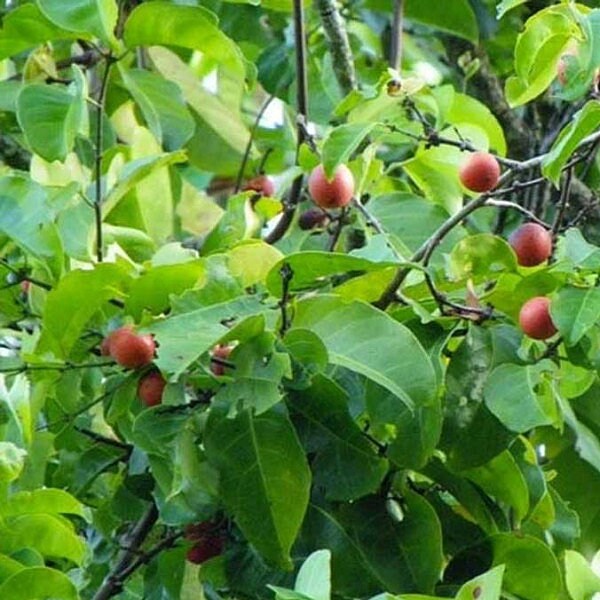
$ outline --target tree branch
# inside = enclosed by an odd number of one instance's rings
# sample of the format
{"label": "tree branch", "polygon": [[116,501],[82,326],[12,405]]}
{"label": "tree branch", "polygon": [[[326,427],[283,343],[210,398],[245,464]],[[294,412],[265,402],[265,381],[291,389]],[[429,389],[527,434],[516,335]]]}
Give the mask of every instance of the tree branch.
{"label": "tree branch", "polygon": [[125,538],[123,545],[124,549],[121,553],[116,564],[109,574],[100,588],[93,597],[93,600],[107,600],[114,596],[122,590],[123,582],[134,571],[130,571],[132,565],[136,563],[136,557],[141,546],[158,520],[158,510],[153,502],[150,507],[137,523],[130,531]]}
{"label": "tree branch", "polygon": [[333,67],[336,78],[344,94],[348,93],[357,87],[355,68],[351,49],[344,21],[336,4],[336,0],[316,0],[315,3],[320,15],[324,30],[329,42],[329,47],[333,60]]}
{"label": "tree branch", "polygon": [[392,24],[391,44],[390,53],[390,67],[400,73],[401,71],[402,56],[403,52],[403,32],[404,10],[404,0],[395,0],[394,5],[394,10]]}
{"label": "tree branch", "polygon": [[[308,81],[306,63],[307,51],[303,0],[294,0],[294,30],[296,57],[297,103],[297,135],[296,166],[298,163],[300,146],[307,139],[306,130],[306,125],[308,117]],[[294,179],[282,216],[274,228],[264,239],[266,243],[271,244],[275,243],[284,236],[291,224],[302,192],[304,176],[300,175]]]}

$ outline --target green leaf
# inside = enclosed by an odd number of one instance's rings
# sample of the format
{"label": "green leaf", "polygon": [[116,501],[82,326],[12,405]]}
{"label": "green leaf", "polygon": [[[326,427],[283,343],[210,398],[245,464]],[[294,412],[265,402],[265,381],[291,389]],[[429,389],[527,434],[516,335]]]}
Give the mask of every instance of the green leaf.
{"label": "green leaf", "polygon": [[214,305],[204,306],[183,314],[173,316],[163,321],[153,323],[149,330],[155,334],[160,347],[159,356],[156,362],[160,369],[177,377],[182,373],[203,354],[214,347],[229,331],[229,328],[221,323],[227,320],[230,327],[235,320],[241,320],[246,316],[259,314],[264,312],[265,308],[258,299],[251,297],[244,297],[235,300],[222,302]]}
{"label": "green leaf", "polygon": [[600,577],[593,572],[591,567],[583,556],[577,552],[570,550],[566,550],[564,557],[566,586],[572,600],[587,600],[600,590]]}
{"label": "green leaf", "polygon": [[478,467],[461,472],[461,474],[471,480],[490,496],[511,507],[518,522],[524,519],[529,510],[529,493],[526,481],[510,452],[505,450],[486,464]]}
{"label": "green leaf", "polygon": [[546,374],[552,371],[553,365],[546,360],[536,364],[524,366],[509,364],[501,365],[492,371],[485,384],[484,393],[485,402],[490,411],[509,429],[519,433],[523,433],[535,427],[553,424],[557,418],[557,412],[553,395]]}
{"label": "green leaf", "polygon": [[244,71],[243,55],[235,43],[222,32],[208,15],[207,11],[198,7],[177,5],[162,0],[140,5],[131,13],[125,24],[124,40],[128,47],[145,46],[179,46],[196,50],[237,72]]}
{"label": "green leaf", "polygon": [[509,244],[504,239],[491,234],[485,233],[470,236],[463,239],[452,250],[449,260],[449,271],[454,280],[463,281],[471,278],[476,282],[495,278],[495,274],[505,270],[509,271],[516,271],[517,265],[516,257]]}
{"label": "green leaf", "polygon": [[247,240],[236,245],[227,252],[229,268],[233,276],[237,277],[245,288],[261,283],[264,283],[271,269],[283,259],[282,253],[271,245],[258,240]]}
{"label": "green leaf", "polygon": [[289,552],[299,530],[308,504],[310,484],[310,472],[302,449],[289,419],[281,410],[275,408],[256,417],[248,410],[239,413],[235,419],[229,419],[221,412],[213,409],[208,421],[205,443],[208,458],[220,472],[222,495],[226,507],[233,515],[242,532],[266,560],[286,569],[292,568]]}
{"label": "green leaf", "polygon": [[565,287],[559,291],[558,295],[551,303],[551,317],[567,345],[576,345],[581,339],[600,319],[600,288],[583,288]]}
{"label": "green leaf", "polygon": [[1,537],[0,542],[0,552],[11,553],[29,547],[34,549],[44,556],[55,558],[65,558],[78,565],[82,564],[86,551],[86,545],[82,539],[76,535],[71,524],[67,521],[57,516],[46,514],[27,514],[7,519],[4,526],[0,526]]}
{"label": "green leaf", "polygon": [[384,313],[367,304],[359,302],[344,303],[334,296],[321,296],[303,300],[297,303],[293,326],[313,330],[323,341],[328,350],[330,362],[361,374],[396,394],[410,408],[432,404],[437,394],[435,373],[431,361],[414,335],[405,327]]}
{"label": "green leaf", "polygon": [[296,579],[295,587],[295,591],[303,594],[314,600],[329,600],[331,595],[331,570],[330,566],[331,558],[331,554],[329,550],[318,550],[309,555],[301,566]]}
{"label": "green leaf", "polygon": [[409,19],[418,21],[476,43],[479,36],[477,21],[475,14],[468,0],[454,0],[450,2],[441,4],[436,0],[407,0],[405,16]]}
{"label": "green leaf", "polygon": [[348,162],[352,155],[358,148],[365,138],[369,135],[376,125],[376,123],[352,123],[339,126],[332,130],[326,138],[323,144],[322,153],[322,160],[325,170],[326,177],[332,177],[336,169],[340,164]]}
{"label": "green leaf", "polygon": [[376,491],[388,470],[388,461],[378,456],[375,447],[369,443],[358,426],[351,417],[348,410],[348,399],[345,393],[332,381],[322,376],[316,376],[311,387],[305,390],[290,391],[288,398],[291,415],[307,453],[312,453],[315,457],[311,464],[316,485],[324,488],[327,499],[337,501],[351,501]]}
{"label": "green leaf", "polygon": [[527,22],[524,31],[519,35],[515,48],[515,67],[516,75],[507,79],[505,92],[509,104],[513,107],[526,103],[540,95],[552,82],[556,76],[557,64],[561,56],[573,37],[577,35],[577,27],[569,12],[569,8],[564,5],[551,6],[534,14]]}
{"label": "green leaf", "polygon": [[600,101],[595,100],[591,100],[577,113],[567,126],[563,129],[554,143],[550,151],[543,161],[542,172],[547,177],[557,186],[559,182],[562,170],[565,165],[571,157],[574,151],[585,137],[597,130],[600,123]]}
{"label": "green leaf", "polygon": [[64,29],[78,33],[91,34],[112,46],[116,46],[117,42],[113,32],[117,23],[118,11],[117,2],[113,0],[37,0],[37,4],[46,17],[56,24]]}
{"label": "green leaf", "polygon": [[472,600],[476,598],[479,600],[500,600],[502,588],[502,581],[505,569],[504,565],[500,565],[469,581],[462,586],[456,596],[455,600]]}
{"label": "green leaf", "polygon": [[546,544],[538,539],[528,535],[518,535],[506,533],[501,533],[491,537],[494,565],[505,565],[505,573],[503,586],[506,591],[529,600],[559,600],[563,587],[561,573],[557,560],[552,551]]}
{"label": "green leaf", "polygon": [[104,215],[108,216],[110,212],[116,208],[120,200],[125,197],[127,193],[133,189],[142,181],[166,166],[183,162],[186,160],[186,153],[182,150],[173,152],[157,155],[138,158],[126,164],[119,175],[118,179],[114,185],[109,191],[104,200],[102,206]]}
{"label": "green leaf", "polygon": [[44,567],[33,567],[24,569],[6,579],[0,587],[0,597],[12,600],[38,600],[42,598],[51,598],[55,600],[79,600],[79,595],[73,582],[64,574],[57,570]]}
{"label": "green leaf", "polygon": [[83,95],[79,92],[71,93],[63,88],[49,85],[31,84],[23,87],[17,98],[17,118],[32,151],[49,161],[64,160],[73,147],[74,141],[82,122],[85,105]]}
{"label": "green leaf", "polygon": [[600,268],[600,248],[587,242],[579,229],[571,227],[565,233],[563,239],[559,239],[559,247],[570,261],[577,267],[594,270]]}
{"label": "green leaf", "polygon": [[[368,203],[368,209],[381,224],[387,234],[392,236],[392,244],[395,237],[413,253],[450,217],[449,213],[440,206],[432,202],[411,194],[402,192],[395,192],[376,197]],[[466,234],[461,226],[453,229],[440,245],[440,254],[449,252],[454,245]],[[436,264],[436,255],[432,263]],[[441,258],[437,260],[441,262]]]}
{"label": "green leaf", "polygon": [[159,314],[166,311],[169,307],[170,295],[181,295],[185,290],[192,288],[203,282],[206,270],[204,260],[199,259],[180,264],[156,266],[143,273],[140,277],[133,280],[130,287],[125,309],[137,322],[141,318],[143,311],[148,311],[152,314]]}
{"label": "green leaf", "polygon": [[28,3],[15,8],[3,16],[2,25],[0,32],[0,59],[4,59],[49,41],[61,39],[75,39],[79,36],[74,32],[66,31],[58,27],[44,16],[36,5]]}
{"label": "green leaf", "polygon": [[503,17],[506,13],[514,8],[523,4],[530,0],[503,0],[496,6],[497,12],[497,18],[499,19]]}
{"label": "green leaf", "polygon": [[173,151],[179,149],[190,139],[194,132],[195,126],[194,120],[186,106],[181,90],[176,84],[150,71],[139,69],[127,69],[119,65],[122,78],[125,85],[139,106],[150,129],[154,135],[164,146],[168,150]]}
{"label": "green leaf", "polygon": [[432,507],[422,496],[408,490],[402,494],[406,502],[403,521],[398,522],[390,514],[383,498],[372,496],[350,504],[341,505],[338,511],[334,512],[323,507],[311,506],[303,531],[303,540],[311,547],[329,548],[332,556],[332,587],[344,596],[363,597],[384,589],[393,593],[417,591],[430,592],[439,577],[442,564],[441,531],[440,524]]}
{"label": "green leaf", "polygon": [[291,268],[292,276],[289,286],[289,290],[297,291],[313,287],[326,278],[352,271],[361,271],[368,272],[380,270],[393,264],[388,262],[380,263],[344,254],[312,251],[304,251],[288,255],[273,267],[267,276],[266,283],[269,292],[276,297],[281,297],[282,289],[281,268],[285,265]]}
{"label": "green leaf", "polygon": [[50,351],[57,358],[67,358],[79,339],[84,328],[93,315],[110,299],[115,297],[128,276],[123,267],[115,264],[100,264],[92,270],[75,270],[66,275],[54,289],[48,293],[42,323],[43,331],[37,347],[39,353]]}
{"label": "green leaf", "polygon": [[[250,138],[250,134],[238,106],[234,107],[225,105],[220,98],[199,87],[197,74],[173,52],[161,47],[152,47],[148,51],[150,57],[157,70],[163,77],[176,83],[180,88],[186,101],[192,110],[196,125],[196,132],[187,145],[190,161],[200,169],[215,173],[236,175]],[[250,159],[255,157],[255,151],[251,149]],[[211,152],[206,152],[206,147],[210,147]],[[152,6],[156,3],[140,6]]]}
{"label": "green leaf", "polygon": [[88,515],[86,510],[82,504],[74,497],[66,491],[59,489],[46,488],[29,491],[18,492],[12,495],[4,505],[0,506],[0,515],[7,517],[26,514],[66,514],[77,515],[87,519]]}

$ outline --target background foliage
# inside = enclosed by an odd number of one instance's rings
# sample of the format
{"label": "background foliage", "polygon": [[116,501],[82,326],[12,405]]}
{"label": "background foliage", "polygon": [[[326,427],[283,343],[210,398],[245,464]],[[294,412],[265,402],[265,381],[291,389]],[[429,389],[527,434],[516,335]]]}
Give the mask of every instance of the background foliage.
{"label": "background foliage", "polygon": [[[600,545],[600,329],[599,140],[600,9],[592,2],[517,0],[357,0],[304,2],[288,0],[5,0],[0,33],[0,345],[0,599],[146,598],[151,600],[244,597],[294,600],[365,597],[554,600],[586,600],[600,589],[592,561]],[[146,407],[136,395],[142,371],[124,370],[99,351],[101,339],[123,324],[154,335],[158,346],[155,365],[168,381],[160,406]],[[347,163],[357,182],[351,207],[321,215],[315,229],[300,228],[298,218],[314,206],[305,192],[303,176],[322,161],[328,173]],[[556,242],[549,264],[521,268],[506,238],[521,222],[534,219],[547,225]],[[458,167],[473,149],[492,151],[504,168],[499,189],[476,197],[459,183]],[[516,322],[522,303],[539,295],[552,297],[551,314],[559,334],[547,343],[524,338]],[[197,523],[204,523],[203,542],[219,549],[200,565],[186,559]],[[246,181],[262,173],[275,177],[273,197],[242,190]],[[218,376],[210,352],[220,343],[234,348]],[[560,60],[566,62],[564,85],[556,80]]]}

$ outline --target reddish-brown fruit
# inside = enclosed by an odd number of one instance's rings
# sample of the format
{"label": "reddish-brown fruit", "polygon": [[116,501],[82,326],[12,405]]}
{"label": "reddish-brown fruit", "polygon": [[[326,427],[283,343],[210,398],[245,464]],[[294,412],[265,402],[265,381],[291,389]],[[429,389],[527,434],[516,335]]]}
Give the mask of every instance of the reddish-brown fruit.
{"label": "reddish-brown fruit", "polygon": [[124,367],[133,369],[143,367],[148,365],[153,361],[156,346],[152,336],[148,334],[141,335],[136,333],[129,327],[124,327],[117,330],[111,335],[108,347],[110,354],[118,364]]}
{"label": "reddish-brown fruit", "polygon": [[29,290],[30,290],[31,282],[28,280],[24,280],[20,282],[20,288],[23,294],[28,294]]}
{"label": "reddish-brown fruit", "polygon": [[275,186],[273,180],[269,177],[265,175],[260,175],[247,181],[243,189],[245,191],[254,191],[259,194],[270,197],[275,194]]}
{"label": "reddish-brown fruit", "polygon": [[519,316],[519,321],[521,328],[525,334],[534,339],[543,340],[550,338],[557,332],[557,330],[550,316],[550,299],[546,297],[534,297],[525,303],[522,307]]}
{"label": "reddish-brown fruit", "polygon": [[187,560],[195,564],[201,564],[214,557],[218,556],[223,552],[224,544],[223,538],[219,536],[206,536],[189,549],[186,556]]}
{"label": "reddish-brown fruit", "polygon": [[162,397],[166,382],[161,373],[157,371],[152,371],[141,378],[138,384],[138,396],[146,405],[150,407],[158,405],[162,402]]}
{"label": "reddish-brown fruit", "polygon": [[300,229],[307,231],[319,227],[324,227],[328,223],[329,219],[325,213],[318,209],[309,209],[301,214],[299,217],[298,222]]}
{"label": "reddish-brown fruit", "polygon": [[513,232],[509,238],[509,242],[516,254],[519,265],[529,267],[539,265],[548,259],[552,252],[552,236],[545,228],[536,223],[526,223]]}
{"label": "reddish-brown fruit", "polygon": [[[212,358],[220,359],[226,361],[229,357],[232,351],[232,347],[230,346],[219,345],[214,348],[212,352]],[[211,359],[211,363],[210,367],[213,374],[217,376],[221,376],[225,374],[226,366],[217,361]]]}
{"label": "reddish-brown fruit", "polygon": [[203,522],[187,525],[185,528],[185,539],[192,541],[197,541],[209,534],[215,530],[215,523],[211,521],[203,521]]}
{"label": "reddish-brown fruit", "polygon": [[495,157],[486,152],[473,152],[467,159],[460,169],[459,176],[461,182],[463,186],[472,191],[482,193],[487,192],[495,188],[499,180],[501,171],[500,166]]}
{"label": "reddish-brown fruit", "polygon": [[111,355],[111,345],[113,341],[124,335],[127,336],[129,332],[132,332],[132,326],[124,326],[111,332],[106,336],[102,342],[100,347],[100,351],[102,356],[107,356]]}
{"label": "reddish-brown fruit", "polygon": [[308,187],[310,195],[315,203],[322,208],[329,209],[340,208],[346,206],[351,200],[354,194],[355,184],[353,175],[349,168],[343,164],[338,166],[332,179],[328,180],[325,174],[323,165],[317,166],[312,172],[308,180]]}

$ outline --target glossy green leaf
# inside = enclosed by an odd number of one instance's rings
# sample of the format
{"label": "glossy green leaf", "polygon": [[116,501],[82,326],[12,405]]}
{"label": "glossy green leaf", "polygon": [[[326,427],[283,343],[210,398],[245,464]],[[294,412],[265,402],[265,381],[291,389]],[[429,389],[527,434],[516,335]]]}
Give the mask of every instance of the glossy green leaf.
{"label": "glossy green leaf", "polygon": [[10,11],[4,16],[0,33],[0,58],[5,58],[51,40],[66,39],[74,39],[78,37],[76,33],[67,31],[57,26],[51,21],[47,19],[35,4],[24,4]]}
{"label": "glossy green leaf", "polygon": [[551,304],[551,318],[568,345],[573,345],[580,341],[587,331],[597,323],[600,316],[600,288],[586,288],[564,287],[558,294]]}
{"label": "glossy green leaf", "polygon": [[84,541],[74,531],[70,523],[56,516],[45,514],[27,514],[13,517],[6,521],[4,526],[0,526],[0,530],[2,534],[0,542],[0,552],[11,553],[23,548],[32,547],[44,556],[55,558],[65,558],[78,565],[82,564],[86,548]]}
{"label": "glossy green leaf", "polygon": [[224,502],[244,534],[266,560],[286,569],[291,567],[289,552],[298,532],[308,505],[310,482],[310,472],[303,452],[289,419],[281,410],[273,409],[258,416],[253,416],[250,411],[243,411],[234,419],[228,419],[224,413],[213,411],[208,423],[205,442],[208,458],[219,470]]}
{"label": "glossy green leaf", "polygon": [[316,376],[310,388],[289,393],[289,404],[291,415],[307,453],[313,453],[315,457],[311,465],[314,475],[314,483],[324,489],[328,499],[335,501],[351,501],[376,491],[387,472],[388,461],[378,455],[376,449],[363,435],[360,429],[351,417],[348,410],[348,400],[342,389],[332,381],[322,376]]}
{"label": "glossy green leaf", "polygon": [[520,521],[525,517],[529,510],[529,493],[525,479],[510,452],[505,450],[486,464],[475,468],[463,471],[461,475],[465,476],[498,501],[502,502],[511,507],[514,511],[515,518]]}
{"label": "glossy green leaf", "polygon": [[25,514],[69,514],[87,518],[88,514],[82,503],[66,491],[58,489],[46,488],[20,492],[12,494],[5,504],[0,507],[0,515],[7,517]]}
{"label": "glossy green leaf", "polygon": [[117,23],[118,9],[116,0],[36,0],[38,6],[48,19],[64,29],[75,32],[92,35],[111,45],[116,45],[114,30]]}
{"label": "glossy green leaf", "polygon": [[41,598],[51,598],[55,600],[79,600],[80,597],[74,583],[64,574],[57,570],[44,567],[33,567],[22,570],[5,580],[0,587],[0,597],[15,600],[37,600]]}
{"label": "glossy green leaf", "polygon": [[72,148],[83,118],[84,100],[83,95],[76,93],[70,93],[63,88],[49,85],[31,84],[24,87],[17,98],[17,117],[32,151],[49,161],[64,160]]}
{"label": "glossy green leaf", "polygon": [[564,557],[566,586],[572,600],[587,600],[600,590],[600,577],[592,571],[592,569],[584,557],[577,552],[570,550],[566,550]]}
{"label": "glossy green leaf", "polygon": [[300,290],[311,287],[336,275],[350,271],[363,271],[367,272],[380,270],[392,264],[387,262],[381,263],[375,262],[361,258],[339,253],[333,253],[308,251],[288,255],[272,268],[267,277],[266,284],[271,294],[280,298],[282,291],[281,269],[285,264],[291,269],[292,275],[289,285],[290,290]]}
{"label": "glossy green leaf", "polygon": [[591,100],[579,111],[567,126],[563,129],[553,145],[550,151],[544,160],[542,170],[543,174],[551,180],[554,184],[558,186],[562,170],[576,149],[584,138],[596,130],[600,124],[600,102],[596,100]]}
{"label": "glossy green leaf", "polygon": [[[364,303],[356,302],[346,304],[332,295],[298,301],[293,326],[313,330],[323,341],[328,350],[330,362],[364,375],[395,394],[409,407],[431,404],[436,396],[436,378],[431,361],[417,340],[409,330],[386,314]],[[387,348],[383,354],[381,348]]]}
{"label": "glossy green leaf", "polygon": [[502,589],[502,582],[505,569],[504,565],[500,565],[469,581],[462,586],[454,600],[473,600],[475,597],[478,600],[500,600]]}
{"label": "glossy green leaf", "polygon": [[17,479],[23,468],[27,452],[21,448],[17,447],[14,443],[5,441],[0,441],[0,484],[7,484]]}
{"label": "glossy green leaf", "polygon": [[245,70],[242,55],[236,44],[221,31],[203,9],[192,6],[176,5],[162,0],[140,5],[131,13],[125,25],[124,40],[129,47],[166,45],[171,46],[180,46],[196,50],[238,72]]}
{"label": "glossy green leaf", "polygon": [[330,566],[331,554],[329,550],[319,550],[312,553],[303,563],[297,575],[295,586],[295,591],[304,594],[313,600],[329,600],[331,595],[331,570]]}
{"label": "glossy green leaf", "polygon": [[66,359],[78,340],[85,326],[92,317],[108,300],[117,297],[119,289],[128,277],[126,270],[114,264],[99,265],[93,270],[74,270],[64,277],[58,286],[49,292],[43,317],[43,332],[38,344],[38,352],[50,351],[57,358]]}
{"label": "glossy green leaf", "polygon": [[179,149],[190,139],[194,132],[195,124],[193,119],[185,104],[181,90],[176,84],[152,72],[140,69],[129,69],[121,68],[120,72],[126,87],[138,104],[151,131],[167,150],[172,151]]}
{"label": "glossy green leaf", "polygon": [[374,123],[353,123],[340,126],[332,130],[323,143],[322,158],[326,176],[332,177],[338,165],[348,162],[352,155],[358,148],[363,141],[372,131],[376,124]]}
{"label": "glossy green leaf", "polygon": [[532,15],[526,24],[525,30],[519,35],[515,49],[515,67],[516,75],[509,78],[506,83],[506,94],[509,104],[514,107],[529,102],[541,94],[552,82],[556,76],[556,69],[558,60],[577,31],[575,22],[564,5],[559,6],[553,5]]}
{"label": "glossy green leaf", "polygon": [[441,4],[435,0],[408,0],[406,6],[406,18],[418,21],[466,39],[476,43],[479,35],[477,21],[473,9],[467,0],[454,0],[450,3]]}
{"label": "glossy green leaf", "polygon": [[545,360],[534,365],[523,366],[508,364],[501,365],[492,371],[485,384],[484,393],[485,402],[490,411],[510,430],[521,433],[542,425],[549,425],[555,422],[557,418],[557,411],[553,395],[548,383],[544,381],[547,373],[552,370],[552,366]]}
{"label": "glossy green leaf", "polygon": [[514,8],[523,4],[530,0],[502,0],[496,7],[497,11],[497,15],[498,19],[502,18],[506,13]]}
{"label": "glossy green leaf", "polygon": [[449,261],[449,271],[454,280],[461,280],[472,279],[476,281],[492,279],[498,271],[515,271],[517,267],[516,258],[509,245],[505,240],[491,234],[479,234],[467,237],[460,241],[452,250]]}

